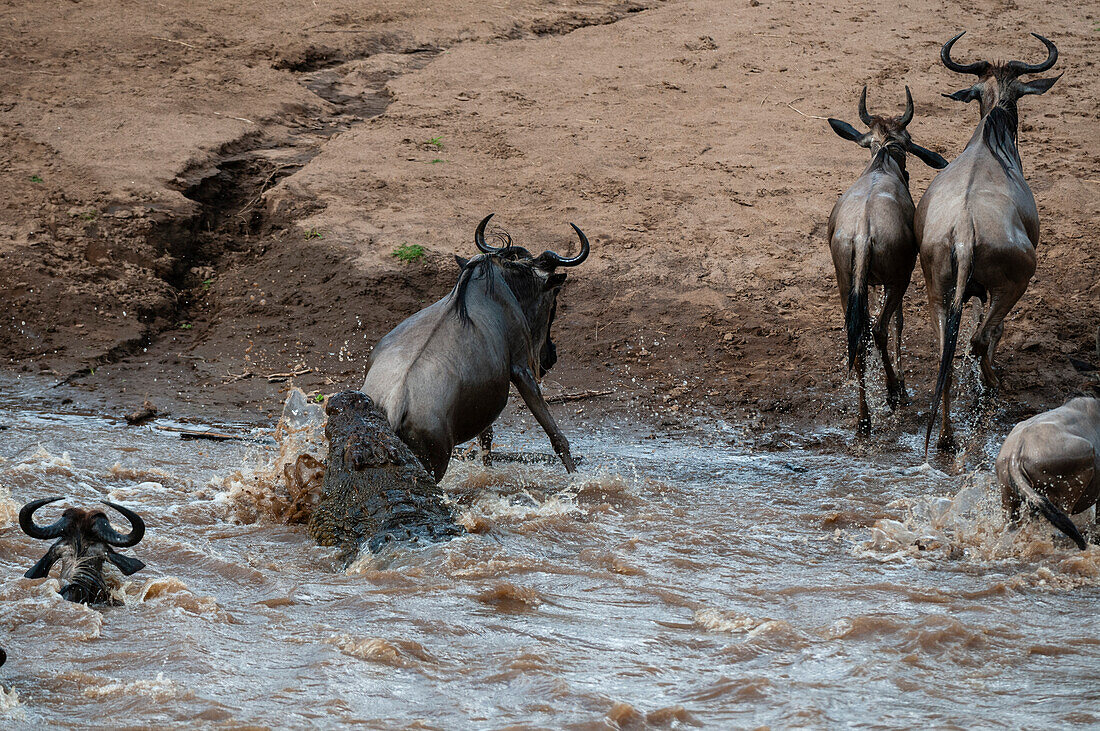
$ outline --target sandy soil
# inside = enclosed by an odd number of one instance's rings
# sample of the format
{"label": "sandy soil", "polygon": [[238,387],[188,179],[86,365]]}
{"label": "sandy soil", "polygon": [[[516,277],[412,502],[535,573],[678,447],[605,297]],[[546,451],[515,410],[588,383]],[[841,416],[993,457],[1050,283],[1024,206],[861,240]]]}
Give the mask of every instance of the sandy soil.
{"label": "sandy soil", "polygon": [[[1086,3],[914,1],[886,10],[877,4],[718,1],[448,3],[445,11],[394,0],[127,3],[51,1],[0,8],[0,206],[0,357],[8,370],[64,381],[48,398],[100,398],[117,406],[149,398],[177,413],[212,412],[222,418],[261,419],[278,408],[288,381],[265,376],[298,372],[294,384],[327,392],[359,384],[371,344],[403,318],[447,292],[457,273],[451,254],[471,255],[474,224],[489,211],[528,249],[572,250],[570,220],[590,234],[594,253],[562,291],[556,335],[562,359],[545,386],[548,393],[612,390],[587,406],[672,424],[692,415],[852,426],[855,391],[842,366],[842,324],[824,230],[830,207],[866,164],[864,151],[834,136],[820,116],[855,120],[859,88],[868,83],[872,111],[901,111],[906,83],[917,100],[913,139],[951,158],[963,149],[978,111],[939,96],[970,83],[939,65],[938,46],[960,28],[971,31],[956,47],[960,58],[1041,58],[1033,29],[1058,43],[1065,77],[1047,94],[1021,101],[1020,148],[1044,226],[1038,273],[1008,322],[1000,353],[1006,419],[1050,407],[1074,392],[1098,388],[1100,145],[1099,7]],[[894,426],[911,431],[926,408],[935,365],[923,285],[917,273],[906,300],[905,372],[915,403]],[[932,173],[913,159],[911,189],[917,199]],[[404,243],[424,246],[423,259],[405,263],[391,254]]]}

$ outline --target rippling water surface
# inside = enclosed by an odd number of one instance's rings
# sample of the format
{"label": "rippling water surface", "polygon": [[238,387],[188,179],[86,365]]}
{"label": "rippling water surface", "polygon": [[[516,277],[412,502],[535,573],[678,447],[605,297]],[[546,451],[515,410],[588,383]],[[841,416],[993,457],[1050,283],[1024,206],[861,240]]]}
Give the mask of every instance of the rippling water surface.
{"label": "rippling water surface", "polygon": [[[362,557],[345,573],[331,550],[315,547],[302,526],[276,522],[286,503],[274,445],[180,440],[178,434],[85,415],[42,414],[9,402],[0,406],[0,439],[0,644],[9,654],[0,674],[0,725],[16,727],[112,725],[326,727],[350,722],[378,728],[624,727],[1031,727],[1100,724],[1100,548],[1081,553],[1040,524],[1006,533],[987,471],[951,476],[917,463],[916,441],[853,451],[843,435],[776,436],[765,450],[750,450],[737,429],[717,425],[673,441],[625,428],[568,433],[584,461],[580,474],[569,478],[558,465],[453,463],[443,486],[473,533],[447,543]],[[129,552],[149,564],[121,587],[124,606],[92,609],[61,600],[55,579],[31,581],[20,576],[48,547],[21,534],[15,516],[23,502],[54,494],[86,507],[105,497],[139,510],[148,522],[147,538]],[[522,452],[546,450],[542,436],[498,429],[500,448]]]}

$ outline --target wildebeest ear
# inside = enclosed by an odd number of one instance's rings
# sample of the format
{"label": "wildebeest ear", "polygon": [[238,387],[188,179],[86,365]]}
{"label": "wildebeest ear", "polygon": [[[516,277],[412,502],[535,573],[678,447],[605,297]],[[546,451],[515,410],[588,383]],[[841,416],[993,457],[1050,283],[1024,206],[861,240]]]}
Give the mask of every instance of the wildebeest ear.
{"label": "wildebeest ear", "polygon": [[1021,89],[1020,94],[1042,94],[1049,90],[1055,82],[1059,80],[1063,74],[1056,77],[1043,79],[1034,79],[1026,83],[1020,82]]}
{"label": "wildebeest ear", "polygon": [[566,273],[555,273],[548,276],[545,282],[544,291],[549,291],[561,287],[564,283],[567,277]]}
{"label": "wildebeest ear", "polygon": [[960,90],[950,94],[942,94],[942,96],[958,101],[966,103],[976,100],[980,98],[980,91],[975,87],[970,87],[966,89]]}
{"label": "wildebeest ear", "polygon": [[136,558],[118,553],[110,549],[107,554],[107,559],[119,569],[124,575],[129,576],[145,567],[144,563]]}
{"label": "wildebeest ear", "polygon": [[57,560],[57,554],[55,547],[51,547],[41,559],[24,574],[24,577],[30,579],[38,579],[47,577],[52,566]]}
{"label": "wildebeest ear", "polygon": [[849,124],[838,119],[833,118],[829,118],[828,122],[837,135],[843,138],[857,143],[863,146],[867,146],[864,142],[864,135],[860,133],[853,127]]}
{"label": "wildebeest ear", "polygon": [[454,257],[457,264],[459,265],[460,269],[464,269],[470,260],[462,257],[456,254]]}
{"label": "wildebeest ear", "polygon": [[935,169],[941,169],[945,167],[950,163],[947,160],[937,153],[914,143],[910,142],[908,146],[908,151],[916,156],[927,165]]}

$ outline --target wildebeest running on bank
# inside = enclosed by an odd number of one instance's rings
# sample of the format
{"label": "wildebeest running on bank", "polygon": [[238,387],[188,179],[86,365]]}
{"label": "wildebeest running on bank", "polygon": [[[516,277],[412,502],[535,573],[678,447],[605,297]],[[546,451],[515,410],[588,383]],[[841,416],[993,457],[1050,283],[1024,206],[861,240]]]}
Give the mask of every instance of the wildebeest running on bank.
{"label": "wildebeest running on bank", "polygon": [[[848,123],[832,118],[827,121],[838,135],[870,150],[872,159],[862,174],[834,205],[829,220],[829,242],[846,323],[849,372],[855,366],[858,380],[859,400],[858,433],[869,434],[871,423],[866,398],[864,373],[867,333],[869,325],[868,287],[883,285],[885,302],[871,333],[884,365],[889,406],[892,410],[907,400],[900,363],[903,322],[902,304],[918,255],[913,229],[914,204],[909,192],[906,154],[911,153],[933,168],[942,169],[948,162],[940,155],[914,143],[905,127],[913,120],[914,110],[912,95],[906,86],[906,108],[903,114],[894,118],[868,114],[867,89],[864,85],[859,102],[859,119],[871,130],[863,135]],[[896,325],[896,372],[888,351],[889,323],[894,316]]]}
{"label": "wildebeest running on bank", "polygon": [[506,405],[510,383],[514,384],[569,472],[576,471],[567,440],[557,427],[537,383],[556,360],[556,349],[550,337],[557,296],[567,276],[557,269],[576,266],[586,260],[590,247],[585,234],[574,224],[570,224],[580,239],[581,251],[572,259],[547,251],[534,258],[527,249],[513,245],[505,233],[499,236],[501,247],[489,246],[484,237],[491,213],[476,228],[474,240],[481,254],[468,260],[456,257],[462,269],[456,285],[448,295],[405,320],[384,337],[374,349],[362,389],[384,411],[393,429],[433,474],[437,482],[443,478],[454,446],[481,434],[483,450],[491,440],[491,426]]}
{"label": "wildebeest running on bank", "polygon": [[1057,528],[1074,540],[1080,549],[1086,549],[1086,541],[1068,516],[1085,512],[1100,500],[1100,399],[1090,397],[1074,398],[1060,407],[1038,415],[1018,424],[1005,440],[996,462],[996,473],[1002,489],[1002,505],[1009,521],[1018,521],[1021,504],[1026,503],[1039,511]]}
{"label": "wildebeest running on bank", "polygon": [[946,96],[961,102],[979,101],[981,120],[963,152],[934,179],[917,207],[915,225],[931,311],[940,351],[940,365],[925,442],[926,452],[942,394],[943,404],[939,449],[951,449],[954,443],[950,417],[952,366],[964,302],[976,295],[989,306],[971,341],[971,353],[980,359],[981,381],[986,388],[993,389],[999,384],[993,368],[993,355],[1003,331],[1003,320],[1025,291],[1036,267],[1036,248],[1039,242],[1039,221],[1034,197],[1023,175],[1022,164],[1017,145],[1017,100],[1024,95],[1045,93],[1060,77],[1020,81],[1020,75],[1045,71],[1054,65],[1059,55],[1054,43],[1033,33],[1048,49],[1048,59],[1036,65],[1013,60],[1005,63],[977,62],[962,65],[951,58],[951,49],[962,32],[943,45],[940,59],[949,70],[978,76],[975,85]]}
{"label": "wildebeest running on bank", "polygon": [[100,509],[67,508],[56,522],[46,526],[36,525],[33,516],[35,511],[47,504],[58,501],[62,497],[53,497],[30,502],[21,509],[19,516],[20,527],[30,537],[43,540],[58,539],[35,565],[24,574],[25,578],[34,579],[47,578],[54,563],[60,562],[61,596],[70,601],[89,604],[110,602],[111,588],[104,573],[104,562],[108,561],[128,576],[144,568],[145,564],[138,559],[118,553],[114,549],[134,546],[144,537],[145,524],[137,514],[120,505],[103,501],[107,505],[121,513],[131,523],[131,532],[127,535],[119,534],[111,525],[104,511]]}

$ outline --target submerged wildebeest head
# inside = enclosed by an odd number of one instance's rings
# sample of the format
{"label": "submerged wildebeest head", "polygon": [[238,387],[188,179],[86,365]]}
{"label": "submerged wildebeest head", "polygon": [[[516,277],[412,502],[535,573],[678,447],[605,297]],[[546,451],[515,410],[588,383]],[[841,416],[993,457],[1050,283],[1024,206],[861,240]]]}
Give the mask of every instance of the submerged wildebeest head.
{"label": "submerged wildebeest head", "polygon": [[491,214],[477,225],[474,238],[480,254],[470,259],[456,258],[463,270],[450,294],[406,319],[383,338],[373,350],[363,389],[386,415],[392,428],[437,479],[441,481],[454,446],[477,436],[481,441],[485,460],[491,443],[491,426],[507,403],[510,382],[514,385],[544,430],[568,471],[576,470],[567,440],[555,424],[537,382],[556,363],[557,353],[549,332],[556,313],[556,298],[567,276],[561,269],[582,264],[589,254],[590,244],[578,226],[571,224],[580,242],[580,253],[567,258],[548,250],[535,257],[524,247],[515,246],[506,234],[496,234],[498,246],[487,243],[485,233]]}
{"label": "submerged wildebeest head", "polygon": [[21,509],[19,516],[20,527],[30,537],[43,540],[57,539],[40,561],[25,573],[26,578],[36,579],[47,577],[54,563],[60,562],[61,596],[70,601],[89,604],[110,602],[110,588],[104,575],[104,562],[109,561],[125,575],[130,575],[145,567],[143,561],[117,553],[114,549],[134,546],[144,537],[145,524],[136,513],[120,505],[103,501],[127,518],[131,525],[131,532],[127,535],[120,534],[112,526],[104,511],[99,509],[67,508],[56,522],[42,527],[34,522],[33,515],[42,506],[63,499],[55,497],[30,502]]}

